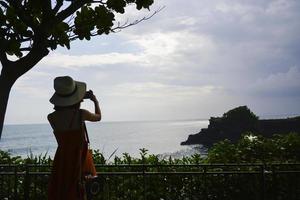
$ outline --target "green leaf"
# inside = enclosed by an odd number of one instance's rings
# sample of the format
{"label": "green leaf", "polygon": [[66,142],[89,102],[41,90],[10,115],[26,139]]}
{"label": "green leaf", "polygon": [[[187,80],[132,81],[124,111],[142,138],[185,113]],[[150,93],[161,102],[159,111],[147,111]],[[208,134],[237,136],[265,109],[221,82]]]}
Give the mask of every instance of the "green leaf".
{"label": "green leaf", "polygon": [[20,20],[16,20],[14,25],[15,31],[21,33],[19,34],[23,34],[26,33],[28,26],[21,21]]}
{"label": "green leaf", "polygon": [[12,7],[8,7],[10,8],[7,8],[6,13],[6,17],[9,19],[14,19],[16,17],[15,12],[15,11]]}
{"label": "green leaf", "polygon": [[85,37],[86,40],[90,40],[91,39],[91,35],[90,34],[86,34]]}
{"label": "green leaf", "polygon": [[65,41],[65,46],[68,48],[66,49],[70,49],[70,40],[69,39]]}
{"label": "green leaf", "polygon": [[18,41],[14,40],[10,40],[8,44],[8,48],[7,48],[9,52],[13,52],[14,53],[19,51],[21,45]]}
{"label": "green leaf", "polygon": [[103,6],[99,6],[95,8],[95,21],[98,35],[103,33],[107,34],[110,32],[111,28],[113,25],[114,17],[115,17],[113,13],[111,12]]}
{"label": "green leaf", "polygon": [[79,39],[81,40],[85,38],[85,39],[89,40],[91,36],[91,31],[94,29],[95,25],[95,11],[92,9],[86,6],[81,9],[81,10],[77,12],[77,15],[74,22],[75,26],[75,28],[74,33],[77,34]]}
{"label": "green leaf", "polygon": [[15,55],[19,58],[21,58],[23,55],[24,54],[20,51],[16,52],[15,51]]}
{"label": "green leaf", "polygon": [[31,30],[27,30],[22,34],[26,37],[32,37],[33,36],[33,32]]}
{"label": "green leaf", "polygon": [[108,0],[107,3],[107,7],[114,10],[115,11],[119,13],[122,13],[122,15],[125,11],[126,2],[123,0]]}
{"label": "green leaf", "polygon": [[151,0],[136,0],[136,7],[139,11],[140,10],[143,8],[149,9],[149,8],[153,3],[155,1]]}
{"label": "green leaf", "polygon": [[50,43],[50,45],[49,45],[51,50],[55,50],[57,47],[57,46],[56,42],[52,40]]}
{"label": "green leaf", "polygon": [[68,30],[69,29],[69,25],[67,23],[63,22],[62,22],[58,24],[57,29],[60,29],[58,30],[62,32]]}

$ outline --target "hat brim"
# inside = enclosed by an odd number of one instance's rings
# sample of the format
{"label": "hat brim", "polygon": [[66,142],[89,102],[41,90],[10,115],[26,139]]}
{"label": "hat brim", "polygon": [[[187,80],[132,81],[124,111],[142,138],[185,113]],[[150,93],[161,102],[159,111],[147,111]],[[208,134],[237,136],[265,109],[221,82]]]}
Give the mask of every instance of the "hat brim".
{"label": "hat brim", "polygon": [[86,93],[86,83],[77,81],[75,81],[75,83],[77,87],[76,92],[70,96],[64,97],[60,96],[55,93],[53,95],[50,99],[49,101],[53,104],[57,106],[69,106],[74,105],[80,102],[84,97]]}

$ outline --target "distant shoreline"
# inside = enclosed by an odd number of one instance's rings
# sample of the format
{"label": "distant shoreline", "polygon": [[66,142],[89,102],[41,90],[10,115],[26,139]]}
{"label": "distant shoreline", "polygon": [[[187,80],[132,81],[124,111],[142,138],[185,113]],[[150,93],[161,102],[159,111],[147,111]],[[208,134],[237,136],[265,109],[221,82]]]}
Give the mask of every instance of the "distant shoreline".
{"label": "distant shoreline", "polygon": [[275,134],[286,134],[292,132],[300,133],[300,116],[294,117],[290,116],[283,118],[262,119],[257,116],[246,106],[239,106],[225,113],[220,117],[211,117],[207,128],[202,128],[199,133],[189,135],[186,141],[181,142],[181,145],[188,145],[201,144],[207,147],[211,147],[213,144],[225,139],[229,139],[230,141],[235,142],[241,138],[242,134],[249,132],[253,134],[257,134],[261,135],[265,137],[270,137]]}

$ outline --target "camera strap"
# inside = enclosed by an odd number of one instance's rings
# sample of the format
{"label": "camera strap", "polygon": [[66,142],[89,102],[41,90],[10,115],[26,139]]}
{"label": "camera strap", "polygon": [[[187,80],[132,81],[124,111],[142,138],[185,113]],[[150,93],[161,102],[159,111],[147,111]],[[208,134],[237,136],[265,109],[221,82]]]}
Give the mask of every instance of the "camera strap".
{"label": "camera strap", "polygon": [[83,119],[82,121],[82,110],[80,110],[80,118],[81,128],[82,126],[84,133],[85,131],[85,136],[84,136],[86,141],[88,144],[88,148],[90,148],[90,142],[89,138],[88,133],[85,122],[84,121]]}
{"label": "camera strap", "polygon": [[88,144],[89,149],[90,147],[90,143],[88,134],[85,122],[83,120],[83,125],[85,133],[86,140]]}

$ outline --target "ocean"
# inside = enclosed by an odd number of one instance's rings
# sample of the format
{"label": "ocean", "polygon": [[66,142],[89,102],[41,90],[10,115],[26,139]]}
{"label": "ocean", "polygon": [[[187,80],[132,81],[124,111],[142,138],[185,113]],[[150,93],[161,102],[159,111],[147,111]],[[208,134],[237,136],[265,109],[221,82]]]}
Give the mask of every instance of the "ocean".
{"label": "ocean", "polygon": [[[167,156],[180,157],[184,155],[190,155],[199,151],[199,148],[195,148],[190,146],[181,146],[180,143],[186,140],[189,134],[194,134],[199,132],[201,128],[204,128],[208,126],[208,120],[186,120],[182,121],[157,121],[135,122],[107,122],[87,123],[87,128],[89,133],[91,148],[96,149],[103,153],[107,159],[115,150],[116,151],[114,155],[121,156],[125,152],[135,157],[139,157],[139,149],[143,148],[148,149],[148,154],[159,154]],[[0,141],[0,149],[10,152],[11,154],[26,157],[32,153],[34,155],[46,154],[53,157],[57,147],[57,143],[51,129],[50,124],[27,124],[25,125],[5,125],[3,131],[2,137]]]}

